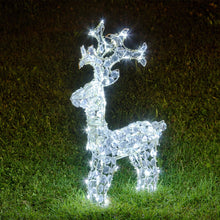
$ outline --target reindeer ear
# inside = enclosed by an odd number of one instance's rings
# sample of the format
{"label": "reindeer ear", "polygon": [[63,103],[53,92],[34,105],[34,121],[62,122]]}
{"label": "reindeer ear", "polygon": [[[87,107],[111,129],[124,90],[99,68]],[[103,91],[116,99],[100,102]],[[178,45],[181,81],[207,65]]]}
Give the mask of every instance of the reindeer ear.
{"label": "reindeer ear", "polygon": [[120,75],[120,73],[118,69],[112,71],[108,70],[110,71],[106,70],[104,72],[104,79],[102,83],[105,87],[115,83],[118,79]]}
{"label": "reindeer ear", "polygon": [[79,65],[79,69],[81,69],[85,64],[83,59],[86,55],[86,50],[84,46],[85,45],[81,46],[81,49],[80,47],[82,58],[80,60]]}
{"label": "reindeer ear", "polygon": [[85,45],[81,46],[80,50],[81,48],[81,51],[82,57],[86,55],[86,50],[84,46]]}

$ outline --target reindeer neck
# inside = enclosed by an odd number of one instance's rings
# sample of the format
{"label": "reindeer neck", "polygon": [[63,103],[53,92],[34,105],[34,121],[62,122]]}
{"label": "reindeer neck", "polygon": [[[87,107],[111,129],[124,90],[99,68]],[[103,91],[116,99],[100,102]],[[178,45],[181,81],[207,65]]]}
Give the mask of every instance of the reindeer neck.
{"label": "reindeer neck", "polygon": [[88,106],[85,110],[87,121],[87,126],[90,127],[106,127],[107,125],[106,121],[105,120],[105,112],[106,102],[105,98],[104,89],[101,83],[97,82],[98,81],[93,81],[93,89],[94,87],[93,94],[87,99],[88,101]]}
{"label": "reindeer neck", "polygon": [[108,125],[106,121],[105,122],[105,118],[104,115],[99,117],[100,116],[94,116],[94,117],[90,115],[86,114],[87,116],[87,127],[86,131],[89,138],[89,139],[93,139],[95,137],[99,136],[102,131],[104,131],[108,130]]}
{"label": "reindeer neck", "polygon": [[87,126],[90,127],[95,128],[99,128],[106,127],[107,126],[107,122],[106,122],[104,117],[88,117],[87,115]]}

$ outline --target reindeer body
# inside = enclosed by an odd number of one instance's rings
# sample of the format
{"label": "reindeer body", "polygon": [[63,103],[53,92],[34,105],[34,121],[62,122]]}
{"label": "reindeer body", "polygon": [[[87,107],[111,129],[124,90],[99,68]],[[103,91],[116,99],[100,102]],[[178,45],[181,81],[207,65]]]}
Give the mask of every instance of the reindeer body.
{"label": "reindeer body", "polygon": [[103,32],[103,23],[100,23],[98,27],[92,33],[93,36],[95,32],[99,45],[99,50],[96,51],[93,47],[89,47],[87,53],[83,47],[81,48],[82,56],[80,63],[80,67],[86,64],[91,64],[94,68],[94,79],[83,87],[74,92],[71,97],[72,104],[77,107],[81,107],[85,110],[87,121],[87,127],[86,129],[88,142],[86,148],[92,152],[92,159],[90,163],[91,169],[87,178],[88,197],[90,200],[102,205],[108,204],[107,193],[112,181],[114,173],[117,169],[116,161],[121,158],[128,157],[135,168],[137,172],[137,191],[146,188],[150,191],[155,191],[159,173],[159,169],[156,164],[156,157],[158,141],[162,131],[166,129],[166,125],[164,121],[158,122],[138,121],[130,124],[123,128],[112,131],[108,127],[105,117],[105,111],[106,103],[104,91],[104,87],[113,83],[119,78],[119,70],[111,70],[112,65],[127,56],[131,59],[138,59],[142,64],[146,63],[143,60],[143,54],[146,48],[132,51],[127,49],[122,44],[124,37],[126,31],[122,31],[119,35],[112,35],[112,39],[115,40],[116,48],[113,54],[110,58],[104,58],[106,53],[100,52],[101,42],[106,47],[112,49],[111,45],[106,46],[106,42],[101,38],[97,37]]}

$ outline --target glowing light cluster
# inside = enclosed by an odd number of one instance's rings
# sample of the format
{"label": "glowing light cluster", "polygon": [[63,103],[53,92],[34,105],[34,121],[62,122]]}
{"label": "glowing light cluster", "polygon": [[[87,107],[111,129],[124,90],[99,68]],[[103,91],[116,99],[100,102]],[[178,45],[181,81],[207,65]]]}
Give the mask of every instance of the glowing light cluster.
{"label": "glowing light cluster", "polygon": [[164,121],[157,122],[139,121],[130,124],[126,127],[112,131],[108,127],[105,117],[105,111],[106,103],[104,91],[104,87],[108,86],[116,82],[119,77],[119,70],[112,70],[113,65],[124,59],[134,59],[144,66],[147,64],[144,55],[147,48],[146,42],[136,50],[132,50],[125,47],[124,42],[128,34],[128,29],[123,29],[119,34],[110,34],[105,37],[103,35],[104,27],[104,23],[102,20],[97,27],[89,32],[89,35],[96,38],[98,42],[97,49],[91,46],[86,50],[84,46],[81,47],[82,58],[80,60],[79,67],[89,64],[94,68],[94,79],[83,87],[74,92],[71,97],[71,101],[74,106],[84,108],[87,119],[87,126],[86,131],[88,140],[86,148],[92,152],[92,159],[89,164],[91,168],[86,182],[88,191],[88,199],[103,206],[108,205],[109,201],[107,197],[107,193],[114,175],[118,168],[115,161],[125,157],[129,157],[131,163],[135,168],[137,172],[137,190],[147,189],[149,191],[155,191],[159,174],[159,169],[156,163],[157,146],[162,132],[166,129],[166,125]]}

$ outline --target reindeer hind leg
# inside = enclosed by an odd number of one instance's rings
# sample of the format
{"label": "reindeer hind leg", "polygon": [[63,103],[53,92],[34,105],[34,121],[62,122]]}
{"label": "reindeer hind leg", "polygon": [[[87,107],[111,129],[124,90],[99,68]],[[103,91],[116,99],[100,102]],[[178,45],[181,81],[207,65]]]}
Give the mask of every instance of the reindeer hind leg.
{"label": "reindeer hind leg", "polygon": [[152,158],[151,152],[147,151],[142,151],[138,153],[134,153],[134,154],[129,156],[130,159],[132,164],[135,168],[137,172],[137,190],[144,190],[145,188],[149,191],[155,191],[156,189],[159,174],[158,169],[156,165],[156,156],[153,156]]}

